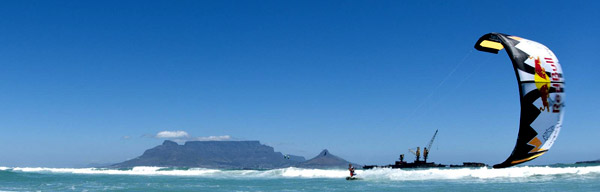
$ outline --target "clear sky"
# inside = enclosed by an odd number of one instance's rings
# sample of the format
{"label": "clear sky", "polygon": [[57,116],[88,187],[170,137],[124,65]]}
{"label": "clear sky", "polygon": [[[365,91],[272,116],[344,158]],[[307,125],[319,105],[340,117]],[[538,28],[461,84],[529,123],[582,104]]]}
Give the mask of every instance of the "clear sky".
{"label": "clear sky", "polygon": [[0,166],[41,166],[64,167],[81,166],[91,163],[119,162],[141,155],[144,150],[162,144],[161,131],[184,131],[191,138],[199,137],[232,138],[240,140],[259,140],[280,152],[313,157],[323,149],[354,162],[369,164],[391,163],[403,152],[410,161],[407,149],[427,144],[435,130],[440,129],[429,159],[445,164],[477,161],[492,164],[502,162],[512,152],[517,136],[519,116],[519,95],[512,65],[504,51],[497,55],[476,51],[472,46],[480,36],[489,32],[500,32],[523,37],[545,44],[558,56],[566,79],[566,110],[563,128],[553,148],[548,153],[528,164],[569,163],[600,158],[600,146],[596,140],[600,135],[600,104],[596,100],[600,94],[592,73],[598,66],[600,18],[598,1],[344,1],[1,1],[0,9]]}

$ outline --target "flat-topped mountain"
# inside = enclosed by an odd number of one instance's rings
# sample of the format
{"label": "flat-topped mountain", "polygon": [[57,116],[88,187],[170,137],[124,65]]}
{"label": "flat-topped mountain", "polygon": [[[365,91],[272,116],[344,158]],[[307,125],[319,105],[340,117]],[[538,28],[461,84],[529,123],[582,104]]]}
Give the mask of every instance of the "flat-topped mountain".
{"label": "flat-topped mountain", "polygon": [[112,165],[111,167],[157,166],[166,167],[197,167],[210,168],[233,169],[267,169],[292,166],[300,161],[304,161],[303,157],[294,156],[294,158],[284,158],[283,154],[279,152],[275,152],[273,148],[269,146],[261,144],[257,141],[187,141],[184,145],[180,145],[172,141],[167,140],[161,145],[147,150],[139,157],[120,163]]}
{"label": "flat-topped mountain", "polygon": [[120,163],[114,164],[107,167],[118,168],[125,168],[139,166],[178,167],[195,167],[208,168],[231,169],[268,169],[290,167],[315,168],[347,168],[350,162],[331,154],[326,149],[314,158],[307,161],[303,156],[285,155],[274,151],[273,147],[262,144],[258,141],[189,141],[182,145],[172,141],[166,140],[163,144],[147,150],[139,157]]}

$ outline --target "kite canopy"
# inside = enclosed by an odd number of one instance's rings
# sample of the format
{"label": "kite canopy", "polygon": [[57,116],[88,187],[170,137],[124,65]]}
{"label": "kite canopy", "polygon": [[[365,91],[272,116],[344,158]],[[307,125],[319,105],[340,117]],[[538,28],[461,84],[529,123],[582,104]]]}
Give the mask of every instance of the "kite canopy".
{"label": "kite canopy", "polygon": [[544,154],[550,149],[557,137],[561,128],[564,109],[564,81],[562,69],[557,58],[552,51],[545,46],[537,42],[514,36],[498,33],[489,33],[481,37],[475,45],[475,49],[496,54],[505,48],[512,62],[518,82],[520,94],[521,111],[519,132],[515,147],[511,155],[503,162],[492,167],[496,168],[505,168],[532,160]]}

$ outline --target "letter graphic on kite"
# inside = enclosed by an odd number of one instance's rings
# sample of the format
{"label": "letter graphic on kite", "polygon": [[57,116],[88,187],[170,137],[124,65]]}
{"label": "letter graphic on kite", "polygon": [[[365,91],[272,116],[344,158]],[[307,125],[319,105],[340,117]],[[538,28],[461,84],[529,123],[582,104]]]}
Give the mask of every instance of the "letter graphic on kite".
{"label": "letter graphic on kite", "polygon": [[550,149],[557,137],[560,131],[562,123],[565,93],[564,92],[564,81],[562,69],[557,58],[552,51],[545,46],[537,42],[514,36],[498,33],[489,33],[481,37],[474,46],[477,50],[496,54],[501,50],[505,48],[512,62],[516,75],[519,87],[521,108],[520,125],[517,141],[514,149],[511,155],[503,162],[492,167],[496,168],[505,168],[532,160],[544,154]]}

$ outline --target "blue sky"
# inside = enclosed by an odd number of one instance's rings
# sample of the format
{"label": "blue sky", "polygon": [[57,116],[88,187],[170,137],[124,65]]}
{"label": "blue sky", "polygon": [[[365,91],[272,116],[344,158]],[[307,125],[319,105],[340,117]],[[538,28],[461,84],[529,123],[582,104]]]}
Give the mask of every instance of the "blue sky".
{"label": "blue sky", "polygon": [[561,62],[566,78],[566,111],[563,129],[550,152],[528,164],[566,163],[600,158],[600,147],[595,141],[600,135],[599,124],[600,104],[594,101],[600,93],[591,72],[596,69],[600,27],[597,1],[556,2],[550,1],[513,2],[481,1],[137,1],[2,1],[0,9],[0,166],[42,166],[65,167],[95,163],[118,162],[138,156],[145,150],[162,143],[162,139],[154,137],[161,131],[184,131],[191,137],[228,136],[243,140],[259,140],[281,152],[312,157],[327,147],[332,153],[355,162],[370,164],[391,163],[409,148],[426,145],[435,130],[439,132],[430,156],[431,161],[446,163],[478,161],[490,164],[502,162],[511,152],[516,140],[519,116],[519,96],[513,69],[505,52],[496,55],[475,51],[472,46],[480,36],[489,32],[500,32],[539,41],[552,49]]}

